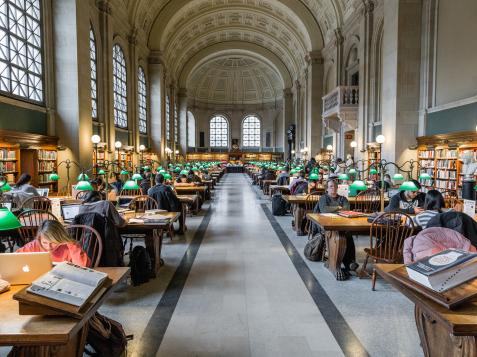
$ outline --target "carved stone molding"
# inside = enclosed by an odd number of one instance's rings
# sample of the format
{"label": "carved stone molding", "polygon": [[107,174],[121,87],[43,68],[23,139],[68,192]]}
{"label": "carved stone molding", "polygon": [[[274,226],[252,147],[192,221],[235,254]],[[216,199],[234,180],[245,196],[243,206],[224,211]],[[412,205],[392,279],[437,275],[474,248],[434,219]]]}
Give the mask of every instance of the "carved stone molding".
{"label": "carved stone molding", "polygon": [[109,1],[107,0],[97,0],[96,2],[96,6],[100,12],[110,15],[112,15],[112,7]]}

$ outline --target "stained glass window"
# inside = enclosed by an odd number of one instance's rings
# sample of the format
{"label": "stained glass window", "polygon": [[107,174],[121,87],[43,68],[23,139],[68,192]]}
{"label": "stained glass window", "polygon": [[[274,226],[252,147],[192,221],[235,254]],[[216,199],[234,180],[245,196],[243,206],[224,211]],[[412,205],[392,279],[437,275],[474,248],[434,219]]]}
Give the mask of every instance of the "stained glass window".
{"label": "stained glass window", "polygon": [[249,116],[244,119],[243,123],[242,134],[242,147],[260,147],[261,143],[260,139],[261,131],[261,124],[259,119],[255,116]]}
{"label": "stained glass window", "polygon": [[41,19],[41,0],[0,0],[0,91],[8,93],[18,97],[41,103],[44,102],[43,77],[42,42]]}
{"label": "stained glass window", "polygon": [[123,51],[120,46],[116,44],[113,47],[113,92],[114,114],[114,125],[120,128],[128,128],[127,100],[127,77],[125,57]]}
{"label": "stained glass window", "polygon": [[166,97],[166,116],[165,120],[166,120],[165,126],[166,134],[166,139],[167,141],[170,140],[170,100],[168,94]]}
{"label": "stained glass window", "polygon": [[96,43],[95,36],[92,28],[90,28],[90,63],[91,79],[90,77],[91,83],[91,106],[92,104],[91,111],[92,119],[96,121],[98,120],[97,107],[98,100],[97,87],[97,64]]}
{"label": "stained glass window", "polygon": [[211,119],[210,124],[210,147],[228,147],[228,143],[229,129],[227,120],[222,116],[216,116]]}
{"label": "stained glass window", "polygon": [[147,91],[145,74],[143,68],[139,66],[138,73],[138,116],[139,132],[142,134],[147,134]]}

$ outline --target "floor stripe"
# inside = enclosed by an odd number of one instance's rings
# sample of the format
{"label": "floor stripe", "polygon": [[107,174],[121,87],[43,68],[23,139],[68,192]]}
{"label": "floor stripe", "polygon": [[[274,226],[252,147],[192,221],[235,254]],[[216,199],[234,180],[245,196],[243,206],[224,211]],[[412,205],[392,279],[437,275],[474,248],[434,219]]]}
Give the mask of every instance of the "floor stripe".
{"label": "floor stripe", "polygon": [[336,340],[346,356],[370,356],[365,348],[361,343],[348,324],[331,299],[316,278],[290,240],[287,235],[273,215],[266,204],[261,204],[263,210],[300,276]]}
{"label": "floor stripe", "polygon": [[213,209],[209,207],[203,219],[195,233],[191,242],[157,306],[154,311],[146,327],[134,355],[141,356],[155,356],[159,349],[179,299],[183,290],[187,279],[204,237],[212,215]]}

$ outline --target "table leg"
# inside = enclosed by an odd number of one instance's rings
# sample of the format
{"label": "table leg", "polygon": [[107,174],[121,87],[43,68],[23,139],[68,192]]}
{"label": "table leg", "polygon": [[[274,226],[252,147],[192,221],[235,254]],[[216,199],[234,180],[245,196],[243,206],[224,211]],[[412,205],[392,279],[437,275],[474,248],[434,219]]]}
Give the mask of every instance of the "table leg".
{"label": "table leg", "polygon": [[427,357],[436,356],[440,357],[451,356],[477,356],[477,336],[455,336],[449,333],[447,326],[438,321],[415,305],[415,320],[424,354]]}
{"label": "table leg", "polygon": [[327,233],[326,238],[328,254],[328,259],[325,265],[331,273],[335,276],[337,280],[341,281],[349,279],[349,275],[342,267],[342,263],[345,253],[347,245],[345,232],[340,232],[332,231]]}
{"label": "table leg", "polygon": [[163,229],[154,230],[153,234],[146,234],[145,241],[146,249],[150,257],[151,261],[152,269],[154,273],[154,278],[156,277],[159,271],[160,267],[163,263],[161,265],[161,254],[163,235],[164,232]]}

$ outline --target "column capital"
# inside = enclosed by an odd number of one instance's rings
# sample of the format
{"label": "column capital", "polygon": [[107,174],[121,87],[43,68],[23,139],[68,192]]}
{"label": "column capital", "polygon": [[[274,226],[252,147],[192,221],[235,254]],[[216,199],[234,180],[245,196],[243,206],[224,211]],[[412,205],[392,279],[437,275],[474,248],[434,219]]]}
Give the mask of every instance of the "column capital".
{"label": "column capital", "polygon": [[320,50],[316,50],[309,52],[305,57],[305,61],[306,61],[308,65],[319,64],[323,64],[323,58],[322,54]]}
{"label": "column capital", "polygon": [[151,51],[151,52],[148,58],[148,63],[151,64],[159,64],[164,65],[163,55],[162,51]]}
{"label": "column capital", "polygon": [[107,0],[97,0],[96,2],[96,6],[100,12],[104,13],[105,14],[112,15],[112,7],[109,1]]}
{"label": "column capital", "polygon": [[185,88],[179,88],[178,92],[178,96],[182,98],[185,97],[187,97],[187,89]]}
{"label": "column capital", "polygon": [[285,88],[284,90],[283,88],[283,93],[284,97],[292,97],[293,95],[292,89],[290,88]]}
{"label": "column capital", "polygon": [[131,45],[136,46],[138,42],[138,30],[135,26],[131,31],[128,36],[128,41]]}
{"label": "column capital", "polygon": [[339,28],[339,27],[333,30],[335,39],[334,40],[334,44],[337,46],[342,45],[344,42],[344,37],[342,33],[341,28]]}

